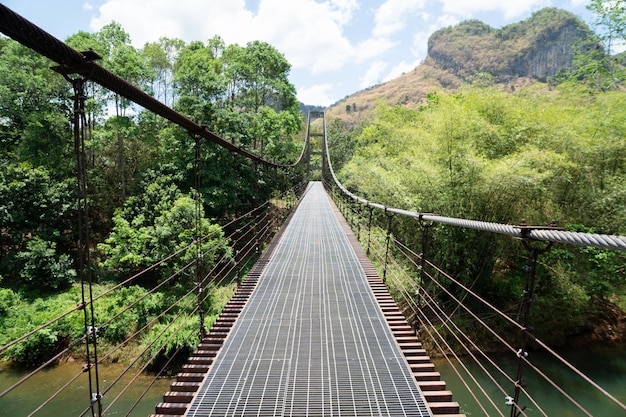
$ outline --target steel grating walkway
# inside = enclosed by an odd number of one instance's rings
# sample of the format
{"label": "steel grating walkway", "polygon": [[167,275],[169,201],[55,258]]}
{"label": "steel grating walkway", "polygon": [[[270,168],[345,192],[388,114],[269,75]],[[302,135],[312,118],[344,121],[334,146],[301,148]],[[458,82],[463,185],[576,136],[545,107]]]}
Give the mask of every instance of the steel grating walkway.
{"label": "steel grating walkway", "polygon": [[280,240],[255,290],[229,335],[187,412],[188,416],[431,416],[424,399],[369,287],[362,268],[335,214],[321,183],[312,183]]}

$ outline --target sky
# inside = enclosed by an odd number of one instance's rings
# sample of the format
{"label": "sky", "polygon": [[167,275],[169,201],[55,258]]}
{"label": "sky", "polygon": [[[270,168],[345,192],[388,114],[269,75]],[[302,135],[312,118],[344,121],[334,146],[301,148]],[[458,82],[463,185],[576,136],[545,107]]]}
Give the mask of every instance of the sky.
{"label": "sky", "polygon": [[296,88],[299,101],[311,105],[329,106],[353,93],[397,77],[419,65],[426,58],[428,37],[436,30],[470,19],[478,19],[496,28],[528,18],[533,12],[545,7],[557,7],[572,12],[590,24],[590,15],[585,7],[589,0],[62,0],[1,0],[3,4],[61,40],[80,31],[94,32],[113,21],[118,22],[130,36],[134,46],[138,48],[163,36],[182,39],[187,42],[198,40],[205,42],[217,34],[228,44],[234,43],[245,46],[248,41],[259,40],[269,43],[284,55],[292,66],[289,78]]}

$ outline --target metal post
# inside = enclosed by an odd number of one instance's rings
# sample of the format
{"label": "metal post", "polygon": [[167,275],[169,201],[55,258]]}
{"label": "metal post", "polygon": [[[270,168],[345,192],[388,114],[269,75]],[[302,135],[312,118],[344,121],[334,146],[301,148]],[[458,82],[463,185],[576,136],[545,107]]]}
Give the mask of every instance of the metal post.
{"label": "metal post", "polygon": [[[426,260],[427,256],[427,251],[429,243],[430,234],[430,230],[432,226],[432,223],[424,223],[420,217],[420,223],[422,227],[421,251],[420,256],[420,287],[424,289]],[[420,296],[418,300],[418,304],[421,308],[423,305],[423,297]]]}
{"label": "metal post", "polygon": [[[519,315],[522,315],[522,335],[521,346],[517,353],[518,361],[518,365],[515,382],[514,396],[506,398],[508,405],[511,405],[511,417],[518,417],[522,414],[526,407],[520,407],[519,402],[522,389],[527,386],[523,377],[524,362],[528,356],[527,346],[531,338],[529,324],[536,282],[537,266],[538,256],[551,248],[552,242],[544,248],[537,248],[532,246],[527,239],[522,239],[524,246],[529,251],[528,264],[523,267],[526,273],[526,281],[522,301],[520,305]],[[527,235],[529,229],[523,229]]]}
{"label": "metal post", "polygon": [[327,146],[326,139],[327,141],[326,134],[326,130],[325,113],[320,111],[318,116],[322,118],[322,144],[321,159],[322,157],[321,166],[321,178],[323,181],[326,170],[327,162],[327,157],[326,150]]}
{"label": "metal post", "polygon": [[360,221],[362,217],[363,207],[362,205],[359,205],[357,219],[357,239],[359,242],[360,244],[361,238],[361,221]]}
{"label": "metal post", "polygon": [[306,145],[305,145],[307,149],[307,158],[306,179],[307,183],[310,182],[311,166],[311,159],[312,149],[310,137],[311,121],[311,113],[309,112],[308,122],[307,133],[306,141],[307,141]]}
{"label": "metal post", "polygon": [[385,207],[385,213],[388,217],[386,240],[385,261],[383,273],[383,282],[386,283],[386,278],[389,260],[389,252],[391,232],[392,222],[393,215],[391,214],[387,211],[387,207]]}
{"label": "metal post", "polygon": [[233,153],[233,158],[234,158],[233,162],[234,166],[234,198],[233,196],[234,202],[233,201],[234,208],[234,214],[235,218],[238,217],[238,193],[239,171],[239,165],[238,158],[237,154]]}
{"label": "metal post", "polygon": [[373,212],[373,208],[372,206],[368,206],[369,210],[368,230],[368,237],[366,254],[369,256],[370,252],[371,235],[372,223]]}

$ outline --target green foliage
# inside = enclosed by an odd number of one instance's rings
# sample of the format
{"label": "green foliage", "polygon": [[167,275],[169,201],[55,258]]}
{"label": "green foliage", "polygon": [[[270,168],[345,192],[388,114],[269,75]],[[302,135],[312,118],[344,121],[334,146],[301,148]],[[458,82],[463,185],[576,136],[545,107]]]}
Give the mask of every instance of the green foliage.
{"label": "green foliage", "polygon": [[609,0],[593,0],[586,6],[593,14],[593,25],[595,32],[591,38],[595,43],[596,47],[590,47],[590,41],[578,46],[574,62],[574,68],[560,78],[575,83],[583,83],[593,90],[605,91],[613,89],[619,89],[623,86],[626,79],[626,65],[614,53],[615,47],[626,42],[626,3],[622,0],[617,1]]}
{"label": "green foliage", "polygon": [[[231,249],[220,227],[209,216],[224,218],[267,199],[276,187],[273,171],[244,160],[204,140],[200,141],[200,189],[195,191],[195,137],[92,82],[87,82],[84,133],[91,246],[94,260],[102,263],[95,276],[102,282],[115,281],[120,275],[139,271],[178,251],[182,253],[164,262],[149,275],[140,277],[139,284],[149,287],[198,260],[198,268],[184,271],[159,293],[147,296],[147,289],[137,286],[118,288],[96,304],[94,314],[99,324],[98,336],[103,344],[119,344],[171,305],[190,288],[195,272],[203,276],[220,260],[229,261]],[[0,47],[0,262],[3,278],[0,290],[0,346],[75,307],[81,299],[79,287],[72,285],[76,255],[76,159],[71,121],[73,110],[71,84],[50,68],[54,63],[14,41],[1,38]],[[129,34],[115,21],[94,33],[78,32],[66,41],[79,52],[91,49],[101,56],[99,64],[238,145],[276,161],[293,162],[302,148],[292,140],[302,125],[294,87],[288,80],[290,65],[272,45],[256,41],[243,46],[226,44],[217,36],[205,43],[163,38],[140,49],[133,48]],[[83,311],[77,311],[9,349],[3,358],[27,366],[35,366],[84,336]],[[147,343],[181,310],[174,309],[153,329],[147,330],[140,343]],[[216,312],[224,294],[220,289],[204,306],[206,310]],[[165,351],[170,352],[182,343],[184,335],[176,333]],[[139,303],[117,318],[117,314],[135,300]],[[191,320],[185,324],[185,331],[195,326]],[[96,295],[107,288],[95,285]]]}
{"label": "green foliage", "polygon": [[345,125],[341,119],[335,118],[327,126],[327,132],[326,130],[329,152],[332,156],[332,163],[335,170],[340,170],[353,155],[356,144],[356,137],[359,132],[348,132]]}
{"label": "green foliage", "polygon": [[[98,247],[106,257],[101,265],[121,273],[137,272],[181,250],[182,254],[162,264],[158,269],[162,278],[167,277],[196,258],[197,250],[202,255],[200,268],[204,271],[210,269],[221,256],[230,251],[220,227],[205,218],[202,206],[189,196],[182,193],[175,185],[170,183],[171,178],[162,176],[147,184],[143,193],[128,199],[123,209],[117,212],[113,219],[114,225],[110,236]],[[199,246],[189,246],[198,238],[204,238]]]}
{"label": "green foliage", "polygon": [[19,296],[10,289],[0,288],[0,322],[9,315],[14,305],[16,305],[19,300]]}
{"label": "green foliage", "polygon": [[[161,293],[157,293],[148,295],[146,289],[138,286],[132,286],[128,287],[123,287],[113,292],[111,296],[106,298],[104,302],[96,304],[96,308],[95,315],[97,322],[109,321],[106,325],[98,328],[98,336],[108,343],[115,344],[125,341],[129,337],[142,328],[168,306],[166,304],[169,300]],[[132,304],[134,306],[120,315],[120,312]],[[110,321],[108,320],[112,317],[116,317]]]}
{"label": "green foliage", "polygon": [[16,257],[23,262],[23,267],[20,272],[20,276],[26,285],[32,288],[44,289],[48,288],[56,290],[68,287],[73,281],[76,276],[76,272],[72,267],[72,262],[67,254],[58,255],[56,252],[56,243],[43,240],[36,236],[26,243],[26,250],[21,252]]}
{"label": "green foliage", "polygon": [[197,318],[191,318],[183,316],[175,319],[172,322],[159,324],[155,326],[150,335],[145,338],[142,345],[147,351],[145,361],[151,360],[152,364],[157,369],[178,351],[182,358],[187,358],[197,346],[197,335],[199,331]]}
{"label": "green foliage", "polygon": [[68,180],[60,182],[53,179],[49,171],[42,167],[34,167],[26,163],[14,164],[0,161],[0,253],[6,273],[5,278],[12,281],[16,280],[22,263],[16,261],[15,257],[18,252],[31,250],[25,248],[31,236],[36,236],[53,244],[60,243],[59,250],[65,249],[70,242],[71,237],[66,231],[71,229],[71,211],[74,205],[73,200],[73,183]]}
{"label": "green foliage", "polygon": [[59,350],[60,346],[59,334],[53,330],[45,328],[39,331],[25,341],[16,345],[8,351],[8,357],[15,363],[29,368],[33,368],[43,363],[51,356]]}
{"label": "green foliage", "polygon": [[[434,212],[446,216],[515,224],[525,219],[528,224],[546,225],[553,221],[585,225],[600,233],[624,235],[626,231],[624,177],[626,173],[626,143],[624,139],[624,94],[612,91],[590,96],[587,92],[565,86],[549,92],[544,86],[532,87],[512,96],[484,86],[466,88],[455,94],[436,93],[429,96],[429,104],[416,111],[400,107],[379,106],[375,119],[364,126],[357,138],[354,156],[344,167],[340,175],[346,185],[358,194],[383,204],[421,212]],[[541,331],[561,341],[584,326],[595,299],[609,300],[626,292],[623,254],[584,248],[567,248],[552,251],[542,257],[546,266],[536,304],[551,305],[563,320],[553,326],[547,322]],[[459,228],[437,227],[433,230],[433,261],[505,309],[517,304],[520,289],[518,253],[510,239]],[[419,247],[415,221],[394,218],[394,233],[400,240]],[[570,324],[558,332],[556,327]]]}
{"label": "green foliage", "polygon": [[[94,317],[98,326],[98,338],[101,345],[118,345],[150,322],[174,301],[160,293],[148,294],[146,289],[138,286],[131,286],[117,289],[95,303]],[[20,295],[8,289],[0,289],[0,346],[73,309],[81,299],[81,286],[75,285],[66,291],[40,298],[29,295]],[[83,311],[78,310],[11,347],[4,354],[3,359],[9,360],[16,364],[28,367],[37,367],[84,336],[85,329]],[[93,285],[94,296],[101,294],[110,287]],[[82,355],[83,342],[68,353]],[[153,337],[150,333],[157,330],[149,328],[142,333],[146,338]],[[121,315],[120,312],[134,303],[136,304]],[[162,319],[167,323],[169,316]]]}
{"label": "green foliage", "polygon": [[[0,305],[5,304],[4,314],[0,315],[0,345],[3,345],[30,331],[73,308],[80,299],[80,287],[72,287],[67,291],[43,298],[35,296],[31,298],[23,294],[19,294],[7,289],[0,290]],[[7,349],[3,354],[3,359],[9,360],[19,365],[30,367],[38,366],[69,345],[70,341],[81,336],[84,328],[82,317],[82,311],[68,316]],[[40,292],[33,290],[32,295]]]}
{"label": "green foliage", "polygon": [[67,140],[70,132],[67,120],[69,107],[65,104],[69,94],[69,86],[64,80],[49,69],[52,64],[49,60],[10,39],[3,48],[0,57],[0,157],[3,161],[28,162],[36,166],[45,166],[62,179],[64,174],[71,173],[73,165],[71,158],[72,142]]}

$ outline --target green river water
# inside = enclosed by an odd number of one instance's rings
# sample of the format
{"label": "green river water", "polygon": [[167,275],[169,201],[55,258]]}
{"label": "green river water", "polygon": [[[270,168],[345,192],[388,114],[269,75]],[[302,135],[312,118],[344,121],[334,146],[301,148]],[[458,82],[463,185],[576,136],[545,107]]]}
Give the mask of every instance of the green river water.
{"label": "green river water", "polygon": [[[37,408],[39,404],[46,400],[61,387],[80,372],[82,363],[72,362],[62,364],[37,374],[31,379],[0,399],[0,417],[20,417],[27,416]],[[79,416],[89,405],[89,384],[87,374],[81,374],[63,393],[34,416],[52,417]],[[106,415],[111,416],[125,416],[132,407],[136,400],[145,390],[154,379],[153,374],[140,377],[131,384],[129,389],[116,403]],[[155,405],[162,400],[163,393],[169,390],[169,386],[173,379],[162,378],[158,380],[143,399],[134,409],[130,416],[146,416],[155,412]],[[104,392],[124,369],[122,365],[115,364],[106,366],[99,366],[100,383],[100,391]],[[0,367],[0,391],[2,391],[23,377],[27,373]],[[104,396],[102,402],[105,408],[110,404],[110,400],[114,399],[123,387],[131,380],[132,376],[128,376],[117,383],[118,389],[113,389]],[[86,416],[92,416],[89,411]]]}
{"label": "green river water", "polygon": [[[557,352],[621,402],[626,404],[626,345],[619,346],[597,346],[585,349],[573,349]],[[616,405],[583,380],[553,358],[542,352],[530,352],[529,360],[575,400],[592,415],[598,417],[626,417],[626,411]],[[487,376],[476,378],[498,408],[499,412],[492,407],[486,407],[484,411],[480,408],[457,376],[452,367],[443,359],[437,359],[434,364],[447,384],[447,388],[453,392],[453,400],[459,402],[463,411],[469,416],[484,416],[486,411],[489,416],[510,416],[511,410],[505,403],[505,397]],[[563,417],[575,417],[587,415],[571,404],[566,398],[532,370],[524,368],[524,379],[527,385],[526,389],[547,416]],[[517,368],[517,356],[509,357],[500,356],[493,358],[510,375],[516,376]],[[524,412],[530,417],[543,415],[532,403],[522,396],[519,403],[527,408]],[[495,378],[509,395],[513,395],[514,389],[511,383],[503,377]],[[479,365],[463,362],[474,375],[481,373]],[[476,388],[469,384],[479,398],[483,397]]]}
{"label": "green river water", "polygon": [[[578,349],[559,352],[595,381],[621,401],[626,404],[626,345],[605,347],[599,346],[592,349]],[[55,367],[39,374],[0,400],[0,417],[20,417],[28,415],[42,402],[80,371],[81,364],[69,362]],[[626,412],[613,404],[550,357],[541,353],[531,353],[530,360],[567,391],[595,417],[626,417]],[[585,415],[569,404],[565,398],[529,370],[524,373],[529,390],[547,415],[558,417],[572,417]],[[89,393],[87,375],[83,375],[59,398],[34,415],[54,417],[79,415],[88,405]],[[444,360],[438,359],[435,363],[443,378],[468,417],[484,416],[485,412],[476,405],[451,368]],[[154,412],[154,405],[161,401],[162,394],[167,391],[172,380],[164,378],[159,380],[134,410],[131,416],[146,416]],[[106,416],[125,416],[135,400],[154,378],[147,374],[134,382],[128,392]],[[487,408],[488,416],[510,415],[510,411],[501,392],[495,388],[487,377],[480,377],[479,381],[501,412]],[[107,388],[124,368],[120,365],[99,366],[102,390]],[[0,367],[0,392],[24,375],[24,373]],[[516,359],[502,356],[495,359],[513,376],[517,368]],[[521,404],[529,404],[526,414],[533,417],[543,415],[522,397]],[[113,390],[102,399],[105,408],[119,391]],[[503,378],[497,378],[502,386],[512,394],[511,384]],[[466,363],[473,373],[479,366]]]}

